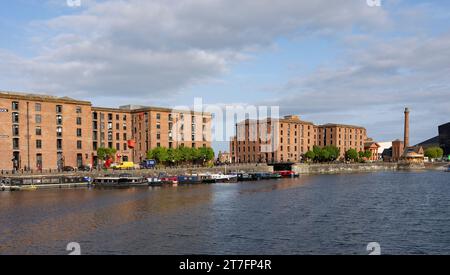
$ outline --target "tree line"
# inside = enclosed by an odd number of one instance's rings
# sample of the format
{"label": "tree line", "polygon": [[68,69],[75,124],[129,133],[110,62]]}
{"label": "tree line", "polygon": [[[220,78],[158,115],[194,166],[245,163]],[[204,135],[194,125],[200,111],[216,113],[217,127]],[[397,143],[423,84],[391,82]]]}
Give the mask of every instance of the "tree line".
{"label": "tree line", "polygon": [[[313,149],[305,153],[304,156],[307,160],[321,163],[322,162],[330,162],[338,160],[340,156],[340,148],[333,146],[326,146],[324,147],[314,146]],[[372,157],[372,152],[369,150],[359,152],[355,149],[350,149],[345,152],[344,157],[345,155],[345,160],[350,161],[363,161]]]}
{"label": "tree line", "polygon": [[147,159],[152,159],[156,160],[160,164],[169,165],[192,164],[204,164],[214,159],[214,151],[211,147],[190,148],[180,146],[182,147],[174,148],[158,147],[151,150],[147,152]]}

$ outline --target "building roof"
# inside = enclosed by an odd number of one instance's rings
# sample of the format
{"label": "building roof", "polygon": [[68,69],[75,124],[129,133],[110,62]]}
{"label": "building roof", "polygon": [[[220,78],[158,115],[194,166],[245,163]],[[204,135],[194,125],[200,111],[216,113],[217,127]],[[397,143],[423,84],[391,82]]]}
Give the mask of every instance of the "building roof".
{"label": "building roof", "polygon": [[[74,99],[66,96],[60,97],[51,95],[41,94],[28,93],[24,92],[2,91],[0,89],[0,98],[5,98],[9,99],[37,101],[46,102],[65,103],[69,104],[86,105],[92,106],[92,102],[88,101]],[[211,116],[211,113],[205,112],[198,112],[187,110],[180,110],[168,108],[147,106],[128,105],[126,106],[121,106],[120,108],[98,107],[93,106],[92,109],[98,111],[112,112],[131,113],[136,113],[148,111],[175,112],[179,113],[200,114],[206,116]]]}
{"label": "building roof", "polygon": [[92,105],[90,101],[77,100],[66,96],[62,97],[52,96],[54,95],[38,94],[22,92],[4,91],[0,91],[0,98],[5,98],[9,99],[37,101],[48,102],[66,103],[71,104],[88,105]]}
{"label": "building roof", "polygon": [[428,148],[429,147],[435,146],[439,146],[440,142],[439,144],[439,136],[438,136],[431,138],[420,143],[415,146],[420,146]]}
{"label": "building roof", "polygon": [[361,126],[352,125],[342,124],[332,123],[328,123],[326,124],[320,125],[317,127],[336,127],[349,128],[353,128],[364,129],[365,131],[365,128]]}

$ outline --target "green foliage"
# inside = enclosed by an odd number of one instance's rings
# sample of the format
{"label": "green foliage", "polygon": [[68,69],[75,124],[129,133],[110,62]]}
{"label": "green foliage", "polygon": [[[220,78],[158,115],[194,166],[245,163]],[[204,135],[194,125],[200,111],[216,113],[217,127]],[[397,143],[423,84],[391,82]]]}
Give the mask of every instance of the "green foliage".
{"label": "green foliage", "polygon": [[326,150],[329,154],[329,160],[332,161],[337,160],[339,158],[340,154],[340,149],[338,147],[334,146],[327,146],[322,149],[322,150]]}
{"label": "green foliage", "polygon": [[442,148],[438,147],[431,147],[425,150],[425,156],[429,158],[435,159],[438,158],[442,158],[444,152]]}
{"label": "green foliage", "polygon": [[318,162],[325,162],[334,161],[338,159],[340,155],[340,149],[335,146],[326,146],[323,148],[318,147],[320,146],[314,146],[312,151],[308,151],[305,155],[306,158]]}
{"label": "green foliage", "polygon": [[214,152],[212,148],[191,148],[183,147],[173,148],[157,147],[147,152],[147,159],[155,159],[158,163],[168,165],[177,165],[181,163],[201,163],[203,164],[214,159]]}
{"label": "green foliage", "polygon": [[116,149],[112,148],[107,148],[101,147],[97,149],[97,155],[98,159],[103,160],[105,160],[109,158],[113,158],[115,155],[117,151]]}
{"label": "green foliage", "polygon": [[345,159],[351,161],[357,161],[359,156],[359,155],[356,149],[350,149],[345,152]]}
{"label": "green foliage", "polygon": [[309,151],[305,153],[305,157],[309,160],[314,160],[316,156],[314,152],[310,150],[311,151]]}
{"label": "green foliage", "polygon": [[368,159],[372,158],[372,156],[373,156],[371,151],[370,150],[366,150],[364,153],[364,157]]}

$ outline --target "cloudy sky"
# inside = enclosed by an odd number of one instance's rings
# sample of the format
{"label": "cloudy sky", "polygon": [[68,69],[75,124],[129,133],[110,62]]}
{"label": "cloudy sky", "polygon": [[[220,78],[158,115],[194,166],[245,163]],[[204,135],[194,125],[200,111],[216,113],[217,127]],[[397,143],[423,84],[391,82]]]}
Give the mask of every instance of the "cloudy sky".
{"label": "cloudy sky", "polygon": [[92,101],[96,105],[114,107],[128,103],[164,106],[192,105],[195,97],[201,97],[206,104],[232,104],[279,105],[281,114],[299,114],[303,119],[321,123],[331,122],[362,125],[367,128],[370,136],[381,142],[401,138],[403,109],[406,105],[411,108],[412,142],[419,142],[437,134],[437,126],[450,120],[450,1],[382,0],[380,6],[369,6],[366,0],[158,0],[81,0],[81,6],[67,5],[74,0],[0,0],[0,90],[25,91],[69,96]]}

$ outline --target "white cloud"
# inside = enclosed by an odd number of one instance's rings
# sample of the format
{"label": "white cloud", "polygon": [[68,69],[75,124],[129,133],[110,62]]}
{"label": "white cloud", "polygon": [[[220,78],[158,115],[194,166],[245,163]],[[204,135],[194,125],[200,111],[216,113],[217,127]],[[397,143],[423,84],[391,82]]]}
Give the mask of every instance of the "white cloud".
{"label": "white cloud", "polygon": [[20,88],[70,95],[96,94],[100,96],[126,96],[138,98],[142,96],[163,97],[169,92],[175,95],[182,88],[221,76],[233,63],[243,59],[252,49],[271,46],[274,40],[280,37],[295,37],[317,33],[332,33],[351,30],[355,25],[368,28],[389,24],[384,10],[369,8],[363,0],[313,1],[285,0],[281,1],[259,0],[241,0],[237,1],[223,0],[134,0],[126,1],[112,0],[99,2],[91,1],[78,14],[61,16],[35,25],[37,35],[41,38],[38,44],[38,54],[32,58],[22,57],[4,53],[0,68],[4,72],[3,79],[9,83],[21,83]]}

